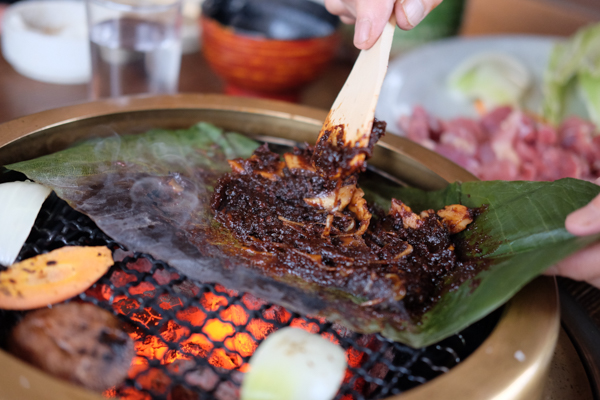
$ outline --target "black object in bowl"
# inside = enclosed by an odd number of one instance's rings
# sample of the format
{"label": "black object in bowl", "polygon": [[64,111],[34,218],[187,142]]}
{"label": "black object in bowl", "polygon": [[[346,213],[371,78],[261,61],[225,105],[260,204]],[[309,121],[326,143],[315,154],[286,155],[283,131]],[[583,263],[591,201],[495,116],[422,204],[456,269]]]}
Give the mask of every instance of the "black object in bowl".
{"label": "black object in bowl", "polygon": [[203,4],[202,10],[205,15],[214,19],[224,25],[234,28],[237,32],[279,40],[294,40],[328,36],[334,32],[339,24],[339,18],[329,13],[323,5],[308,0],[206,0]]}

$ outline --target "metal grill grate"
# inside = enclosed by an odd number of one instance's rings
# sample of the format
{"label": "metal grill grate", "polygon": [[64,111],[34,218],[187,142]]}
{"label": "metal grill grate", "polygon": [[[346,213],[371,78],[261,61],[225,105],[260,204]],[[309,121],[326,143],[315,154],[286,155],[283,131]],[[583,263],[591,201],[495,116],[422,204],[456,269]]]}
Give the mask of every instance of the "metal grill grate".
{"label": "metal grill grate", "polygon": [[[430,347],[416,350],[376,335],[361,335],[321,319],[291,313],[279,306],[266,303],[249,294],[235,292],[218,285],[187,280],[171,267],[146,255],[129,253],[101,232],[89,218],[75,211],[53,194],[46,202],[19,258],[23,259],[67,245],[107,245],[113,249],[116,262],[109,272],[76,300],[90,302],[116,313],[125,324],[129,333],[136,341],[137,356],[131,367],[129,378],[120,386],[104,394],[129,399],[157,399],[180,400],[203,399],[232,400],[238,398],[240,384],[252,352],[269,333],[284,326],[296,326],[321,335],[341,345],[348,355],[349,367],[336,399],[341,400],[382,399],[422,384],[449,370],[473,352],[489,334],[498,320],[499,311],[456,335]],[[4,339],[10,328],[20,317],[20,313],[3,311],[0,316]]]}

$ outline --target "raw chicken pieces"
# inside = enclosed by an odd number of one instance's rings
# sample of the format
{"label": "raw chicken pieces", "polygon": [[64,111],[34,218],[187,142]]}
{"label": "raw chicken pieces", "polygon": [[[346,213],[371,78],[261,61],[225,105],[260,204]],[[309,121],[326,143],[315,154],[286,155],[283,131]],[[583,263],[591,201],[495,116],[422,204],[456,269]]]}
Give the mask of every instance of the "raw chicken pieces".
{"label": "raw chicken pieces", "polygon": [[592,123],[576,117],[569,117],[557,128],[540,121],[520,110],[509,107],[500,107],[493,110],[478,120],[465,118],[459,118],[443,121],[431,116],[421,107],[415,107],[411,116],[402,118],[398,123],[408,138],[450,159],[484,180],[539,180],[549,181],[569,177],[593,181],[600,176],[600,134]]}

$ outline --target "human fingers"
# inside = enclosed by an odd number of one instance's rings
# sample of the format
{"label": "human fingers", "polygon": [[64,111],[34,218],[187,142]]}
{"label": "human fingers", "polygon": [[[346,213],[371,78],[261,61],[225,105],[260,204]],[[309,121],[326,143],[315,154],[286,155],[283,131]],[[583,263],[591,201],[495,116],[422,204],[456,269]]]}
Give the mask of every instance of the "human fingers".
{"label": "human fingers", "polygon": [[395,5],[394,10],[398,26],[404,30],[409,30],[413,28],[424,19],[426,15],[430,12],[442,2],[442,0],[398,0]]}
{"label": "human fingers", "polygon": [[379,37],[383,31],[385,25],[393,13],[395,14],[398,26],[403,29],[407,30],[411,29],[419,23],[432,10],[442,2],[441,0],[331,0],[325,0],[325,6],[330,13],[340,16],[343,23],[355,23],[354,45],[360,49],[367,49],[371,47]]}
{"label": "human fingers", "polygon": [[331,13],[339,16],[343,23],[355,23],[354,45],[360,49],[367,49],[371,47],[379,37],[383,31],[385,25],[393,13],[394,0],[325,0],[326,9]]}
{"label": "human fingers", "polygon": [[565,223],[566,229],[571,233],[578,236],[600,233],[600,194],[585,206],[573,212],[567,216]]}
{"label": "human fingers", "polygon": [[563,276],[580,281],[585,281],[594,286],[600,288],[600,243],[597,243],[580,251],[561,261],[548,269],[545,273],[547,275],[558,275]]}
{"label": "human fingers", "polygon": [[354,45],[360,49],[367,49],[371,47],[382,33],[385,26],[392,14],[394,9],[394,0],[358,0],[354,3],[356,14],[356,20],[354,40]]}

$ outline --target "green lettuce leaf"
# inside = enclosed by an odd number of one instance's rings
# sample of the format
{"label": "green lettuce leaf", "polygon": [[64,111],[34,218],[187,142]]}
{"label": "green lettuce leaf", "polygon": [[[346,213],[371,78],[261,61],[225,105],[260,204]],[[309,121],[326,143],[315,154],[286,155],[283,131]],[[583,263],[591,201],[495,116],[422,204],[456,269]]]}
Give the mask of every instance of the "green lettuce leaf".
{"label": "green lettuce leaf", "polygon": [[545,74],[543,90],[544,94],[543,113],[545,118],[554,124],[559,124],[564,117],[567,107],[567,102],[574,89],[578,89],[582,95],[589,117],[600,128],[600,103],[599,99],[600,85],[600,24],[595,24],[581,29],[566,42],[557,43],[553,48]]}
{"label": "green lettuce leaf", "polygon": [[502,105],[518,105],[531,84],[531,74],[525,66],[517,59],[508,54],[497,52],[480,53],[466,59],[449,75],[448,82],[450,89],[464,97],[474,100],[481,100],[489,109]]}
{"label": "green lettuce leaf", "polygon": [[[578,74],[579,82],[579,88],[586,105],[587,111],[591,121],[599,127],[600,127],[600,72],[596,75],[587,71],[583,71]],[[600,65],[599,61],[598,65]]]}
{"label": "green lettuce leaf", "polygon": [[381,332],[385,337],[417,347],[429,345],[457,332],[499,307],[528,282],[552,264],[594,241],[599,237],[573,237],[563,228],[566,214],[588,203],[600,190],[599,186],[570,178],[554,182],[473,182],[449,185],[444,191],[432,192],[374,184],[374,180],[359,182],[372,200],[387,208],[392,197],[402,199],[414,209],[443,208],[446,204],[460,203],[470,207],[487,207],[469,228],[460,234],[459,251],[467,257],[473,258],[484,267],[478,275],[454,288],[455,276],[448,279],[448,288],[439,302],[418,320],[399,310],[377,310],[359,305],[365,300],[348,294],[343,288],[324,287],[289,276],[269,276],[232,254],[232,249],[243,250],[240,243],[214,221],[210,212],[210,198],[216,180],[229,169],[227,159],[249,156],[259,144],[241,135],[224,132],[212,125],[199,124],[187,130],[154,130],[142,135],[94,139],[64,151],[6,167],[24,173],[28,178],[51,188],[77,210],[90,216],[105,233],[131,250],[149,254],[168,263],[192,279],[219,283],[236,290],[245,291],[299,313],[319,315],[362,333]]}

